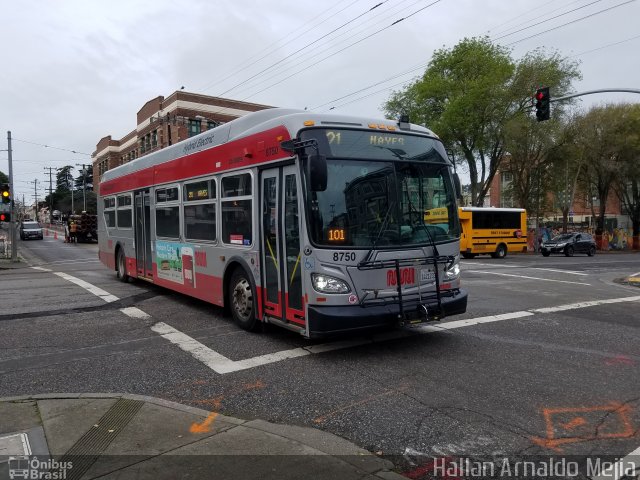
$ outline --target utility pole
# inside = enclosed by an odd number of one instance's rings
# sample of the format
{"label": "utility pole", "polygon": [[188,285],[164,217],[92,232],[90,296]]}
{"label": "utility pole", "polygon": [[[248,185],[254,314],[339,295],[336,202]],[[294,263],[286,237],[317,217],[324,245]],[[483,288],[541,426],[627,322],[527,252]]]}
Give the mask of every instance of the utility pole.
{"label": "utility pole", "polygon": [[10,191],[11,195],[10,210],[10,230],[12,247],[11,248],[11,254],[12,262],[17,262],[17,240],[16,223],[14,217],[14,184],[13,179],[12,156],[11,131],[7,131],[8,151],[8,159]]}
{"label": "utility pole", "polygon": [[45,167],[45,170],[48,170],[49,175],[50,179],[49,184],[50,208],[49,213],[49,223],[50,225],[52,221],[53,207],[53,197],[52,178],[52,174],[53,170],[57,170],[55,168],[51,167]]}
{"label": "utility pole", "polygon": [[39,221],[38,214],[38,192],[37,187],[38,179],[36,178],[33,183],[34,183],[34,187],[35,205],[35,209],[34,207],[35,212],[34,217],[36,221]]}

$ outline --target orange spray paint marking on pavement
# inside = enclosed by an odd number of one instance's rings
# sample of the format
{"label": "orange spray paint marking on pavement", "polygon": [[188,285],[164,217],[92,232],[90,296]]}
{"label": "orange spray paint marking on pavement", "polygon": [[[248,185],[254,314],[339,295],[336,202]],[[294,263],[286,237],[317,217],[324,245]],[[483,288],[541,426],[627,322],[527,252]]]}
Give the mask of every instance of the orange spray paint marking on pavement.
{"label": "orange spray paint marking on pavement", "polygon": [[193,423],[190,428],[190,433],[206,433],[211,431],[211,426],[214,421],[219,414],[216,412],[211,412],[205,420],[201,423]]}
{"label": "orange spray paint marking on pavement", "polygon": [[532,441],[538,445],[562,453],[561,446],[576,443],[595,440],[625,438],[634,437],[635,431],[630,418],[631,406],[617,402],[612,402],[608,405],[593,407],[557,408],[543,409],[546,426],[546,438],[532,437]]}
{"label": "orange spray paint marking on pavement", "polygon": [[[218,395],[218,396],[208,399],[198,401],[195,403],[206,404],[212,407],[213,410],[209,415],[202,423],[193,423],[190,428],[190,433],[205,433],[211,431],[211,426],[218,414],[215,410],[219,410],[225,395]],[[244,384],[231,390],[227,395],[227,396],[241,393],[250,390],[265,388],[266,384],[260,380],[255,381],[257,382]]]}

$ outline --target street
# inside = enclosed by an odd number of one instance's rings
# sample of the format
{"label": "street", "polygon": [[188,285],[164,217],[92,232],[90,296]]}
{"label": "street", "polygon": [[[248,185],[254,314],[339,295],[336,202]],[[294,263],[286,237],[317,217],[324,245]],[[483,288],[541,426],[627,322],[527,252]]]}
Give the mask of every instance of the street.
{"label": "street", "polygon": [[[97,244],[64,244],[61,234],[55,240],[50,232],[44,239],[18,243],[28,268],[0,270],[3,295],[0,346],[0,397],[53,392],[121,392],[153,396],[241,418],[312,427],[331,432],[379,455],[388,456],[411,478],[419,478],[432,457],[466,455],[607,455],[623,457],[640,448],[640,349],[640,289],[618,281],[640,270],[640,255],[631,253],[599,253],[594,257],[511,255],[501,261],[484,256],[462,261],[462,284],[470,291],[467,314],[405,329],[331,341],[309,341],[290,331],[269,326],[254,334],[240,329],[217,307],[140,281],[124,284],[97,260]],[[192,348],[194,339],[206,348]]]}

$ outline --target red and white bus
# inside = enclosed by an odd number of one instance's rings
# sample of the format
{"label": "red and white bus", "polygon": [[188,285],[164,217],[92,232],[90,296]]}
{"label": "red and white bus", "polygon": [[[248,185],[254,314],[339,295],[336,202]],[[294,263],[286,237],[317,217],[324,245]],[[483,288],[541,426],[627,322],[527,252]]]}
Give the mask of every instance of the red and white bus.
{"label": "red and white bus", "polygon": [[[258,322],[274,323],[310,337],[441,318],[466,311],[467,293],[459,287],[459,225],[456,201],[459,185],[441,142],[429,129],[404,122],[313,113],[283,108],[258,111],[103,173],[99,201],[99,258],[124,282],[132,276],[230,309],[233,319],[244,329],[253,329]],[[446,208],[449,218],[435,226],[424,221],[425,209]]]}

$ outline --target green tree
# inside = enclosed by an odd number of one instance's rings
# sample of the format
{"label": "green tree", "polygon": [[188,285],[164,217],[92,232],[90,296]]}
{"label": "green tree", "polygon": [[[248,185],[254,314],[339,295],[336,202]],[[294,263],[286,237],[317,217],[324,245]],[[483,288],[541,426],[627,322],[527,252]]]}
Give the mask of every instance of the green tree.
{"label": "green tree", "polygon": [[640,104],[624,105],[621,110],[622,121],[621,130],[617,131],[619,138],[619,152],[620,170],[614,182],[613,188],[621,202],[623,212],[630,216],[632,224],[633,249],[640,249]]}
{"label": "green tree", "polygon": [[604,222],[608,198],[616,184],[620,185],[623,178],[621,174],[628,158],[633,158],[633,139],[637,133],[633,131],[633,124],[630,120],[630,105],[619,104],[593,107],[578,120],[578,132],[577,143],[580,154],[584,160],[584,189],[591,200],[598,198],[597,215],[596,215],[594,201],[591,202],[594,215],[597,216],[596,233],[601,234],[605,228]]}
{"label": "green tree", "polygon": [[56,180],[56,192],[62,194],[68,194],[72,190],[73,184],[73,176],[71,172],[73,167],[69,165],[57,169]]}
{"label": "green tree", "polygon": [[408,113],[414,122],[425,124],[439,135],[448,149],[458,157],[463,158],[470,175],[472,204],[481,205],[507,151],[505,130],[510,122],[516,121],[521,127],[512,127],[512,131],[518,131],[529,136],[529,132],[522,131],[521,126],[529,119],[528,129],[536,128],[530,114],[533,94],[536,87],[543,83],[551,88],[555,95],[561,95],[566,92],[575,78],[579,78],[577,66],[556,54],[547,55],[537,49],[516,62],[512,59],[508,49],[494,44],[487,38],[465,38],[451,49],[442,49],[435,52],[423,76],[402,91],[393,93],[384,106],[387,115],[396,116],[403,112]]}

